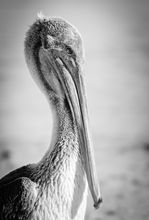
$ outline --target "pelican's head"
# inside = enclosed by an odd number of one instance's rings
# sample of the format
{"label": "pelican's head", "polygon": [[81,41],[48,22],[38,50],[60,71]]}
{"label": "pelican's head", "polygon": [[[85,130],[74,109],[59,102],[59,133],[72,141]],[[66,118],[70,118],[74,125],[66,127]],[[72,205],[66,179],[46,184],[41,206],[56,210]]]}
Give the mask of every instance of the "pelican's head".
{"label": "pelican's head", "polygon": [[56,69],[63,63],[63,69],[65,65],[66,69],[70,68],[73,73],[77,71],[76,70],[81,68],[84,59],[83,56],[82,41],[80,36],[74,27],[73,27],[68,23],[62,19],[58,18],[52,18],[48,19],[41,16],[30,28],[27,34],[25,42],[25,51],[26,59],[32,74],[38,83],[46,93],[53,92],[52,94],[58,95],[58,98],[62,98],[65,96],[62,86],[61,88],[60,80],[57,74],[60,73]]}
{"label": "pelican's head", "polygon": [[27,33],[27,36],[25,42],[25,50],[26,60],[33,77],[43,90],[45,91],[46,95],[51,95],[58,98],[60,100],[67,100],[68,105],[72,114],[72,116],[76,123],[78,128],[79,138],[81,148],[81,152],[84,163],[87,178],[89,186],[94,202],[94,206],[98,207],[101,201],[101,198],[97,180],[95,167],[90,138],[89,139],[88,123],[87,108],[84,89],[82,71],[82,66],[84,59],[83,53],[82,42],[80,35],[74,27],[64,20],[59,18],[47,18],[41,17],[32,25]]}

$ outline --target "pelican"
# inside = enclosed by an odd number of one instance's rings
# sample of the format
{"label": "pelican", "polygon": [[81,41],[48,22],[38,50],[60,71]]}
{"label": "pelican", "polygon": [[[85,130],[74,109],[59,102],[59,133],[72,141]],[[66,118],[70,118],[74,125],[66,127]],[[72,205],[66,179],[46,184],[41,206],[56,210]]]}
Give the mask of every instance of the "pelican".
{"label": "pelican", "polygon": [[98,208],[102,200],[98,183],[88,123],[88,117],[82,67],[84,60],[84,55],[81,37],[76,28],[61,18],[48,18],[39,16],[29,29],[26,35],[25,42],[25,53],[26,61],[32,76],[43,92],[51,106],[53,115],[53,130],[51,143],[49,148],[43,158],[37,164],[30,164],[17,169],[9,173],[0,180],[0,219],[14,220],[18,219],[25,220],[83,220],[85,215],[87,199],[88,185],[94,202],[94,207]]}

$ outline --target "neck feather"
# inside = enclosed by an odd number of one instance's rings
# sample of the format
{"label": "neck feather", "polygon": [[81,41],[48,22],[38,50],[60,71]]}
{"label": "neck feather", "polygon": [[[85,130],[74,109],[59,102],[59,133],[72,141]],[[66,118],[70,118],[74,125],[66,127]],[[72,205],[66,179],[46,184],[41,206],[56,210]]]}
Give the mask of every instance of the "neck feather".
{"label": "neck feather", "polygon": [[82,162],[78,140],[77,127],[75,122],[68,107],[67,103],[59,101],[53,101],[54,105],[52,105],[53,111],[54,124],[53,129],[53,138],[49,149],[37,166],[35,177],[38,184],[45,190],[41,190],[39,195],[45,197],[48,202],[48,206],[51,207],[51,216],[55,216],[54,213],[59,214],[58,219],[73,219],[75,220],[80,219],[84,219],[87,197],[87,182],[85,173]]}
{"label": "neck feather", "polygon": [[[80,158],[80,152],[78,138],[77,128],[75,120],[74,120],[70,110],[68,106],[68,103],[64,100],[60,100],[56,97],[52,98],[50,96],[51,108],[52,106],[53,120],[52,139],[48,150],[44,156],[38,164],[37,169],[37,175],[39,179],[39,181],[45,181],[45,182],[50,181],[50,180],[52,173],[55,173],[59,171],[63,165],[67,160],[71,160],[71,157]],[[46,181],[43,179],[46,178]],[[74,162],[73,159],[72,162]]]}

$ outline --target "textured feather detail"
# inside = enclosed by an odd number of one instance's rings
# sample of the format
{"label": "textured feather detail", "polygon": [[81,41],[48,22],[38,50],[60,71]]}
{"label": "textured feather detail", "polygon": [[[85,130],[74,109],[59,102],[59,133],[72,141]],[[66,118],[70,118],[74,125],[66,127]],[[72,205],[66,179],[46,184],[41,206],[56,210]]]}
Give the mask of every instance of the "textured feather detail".
{"label": "textured feather detail", "polygon": [[43,20],[45,17],[43,13],[41,12],[43,11],[41,11],[37,13],[37,18],[41,20]]}
{"label": "textured feather detail", "polygon": [[32,212],[36,199],[38,191],[37,190],[37,185],[28,178],[26,177],[21,177],[23,178],[19,178],[11,182],[0,187],[0,219],[3,220],[7,219],[8,220],[12,220],[17,219],[24,220],[28,219]]}

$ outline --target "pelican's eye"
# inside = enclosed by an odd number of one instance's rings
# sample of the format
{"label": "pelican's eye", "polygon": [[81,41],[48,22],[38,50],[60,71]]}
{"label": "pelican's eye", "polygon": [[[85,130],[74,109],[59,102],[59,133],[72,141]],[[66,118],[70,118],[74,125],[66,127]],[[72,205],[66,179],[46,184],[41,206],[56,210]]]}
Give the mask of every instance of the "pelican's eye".
{"label": "pelican's eye", "polygon": [[73,50],[68,46],[66,46],[66,50],[67,54],[72,55],[73,54]]}

